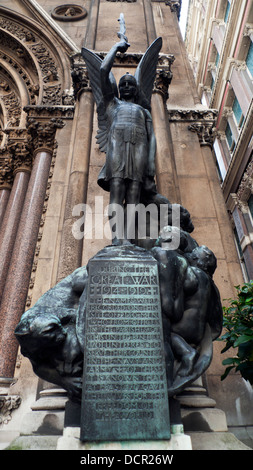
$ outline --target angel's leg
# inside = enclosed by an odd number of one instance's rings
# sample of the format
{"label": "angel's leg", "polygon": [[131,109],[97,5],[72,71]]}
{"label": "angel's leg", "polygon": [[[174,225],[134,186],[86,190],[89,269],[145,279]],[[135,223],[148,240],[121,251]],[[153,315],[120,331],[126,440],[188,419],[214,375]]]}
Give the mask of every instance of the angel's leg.
{"label": "angel's leg", "polygon": [[124,179],[115,177],[111,179],[110,184],[110,211],[109,218],[111,226],[112,236],[113,240],[112,241],[113,245],[118,245],[123,243],[124,235],[124,203],[125,197],[126,187]]}
{"label": "angel's leg", "polygon": [[136,237],[136,207],[140,201],[141,184],[137,181],[129,180],[127,185],[126,194],[126,201],[125,224],[125,238],[130,241],[131,240],[135,241]]}

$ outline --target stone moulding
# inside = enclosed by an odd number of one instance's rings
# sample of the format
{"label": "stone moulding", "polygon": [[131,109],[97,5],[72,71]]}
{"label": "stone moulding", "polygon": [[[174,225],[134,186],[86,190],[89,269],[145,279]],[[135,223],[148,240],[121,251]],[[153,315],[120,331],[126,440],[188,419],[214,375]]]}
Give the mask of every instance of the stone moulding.
{"label": "stone moulding", "polygon": [[53,118],[58,119],[73,119],[74,115],[74,111],[75,107],[71,105],[63,106],[48,106],[44,105],[46,106],[27,106],[23,109],[27,114],[28,118],[39,118],[45,120],[49,120]]}
{"label": "stone moulding", "polygon": [[[17,70],[25,82],[30,99],[30,104],[41,104],[62,105],[62,92],[64,85],[68,87],[64,82],[66,78],[64,75],[62,63],[58,51],[54,48],[54,44],[49,44],[40,31],[36,29],[36,25],[33,27],[28,25],[20,24],[16,18],[5,17],[6,13],[4,10],[3,15],[0,19],[1,51],[1,58]],[[32,75],[37,78],[35,82],[32,78]],[[11,51],[15,51],[15,56],[10,50],[11,46]],[[31,76],[30,71],[33,72]]]}
{"label": "stone moulding", "polygon": [[168,116],[170,122],[180,122],[189,123],[188,128],[191,131],[197,133],[199,140],[201,146],[208,146],[212,147],[214,139],[216,135],[216,130],[215,126],[218,113],[218,111],[214,109],[203,110],[191,109],[171,109],[167,108]]}
{"label": "stone moulding", "polygon": [[229,166],[224,180],[222,186],[223,191],[225,199],[227,200],[229,196],[234,179],[235,178],[243,158],[246,150],[248,147],[252,136],[253,116],[252,109],[253,111],[253,103],[251,103],[247,114],[244,122],[243,129],[236,144],[231,161]]}
{"label": "stone moulding", "polygon": [[84,18],[88,15],[88,13],[86,9],[79,5],[71,4],[66,4],[58,6],[52,11],[51,15],[55,20],[67,22],[68,21],[78,21]]}
{"label": "stone moulding", "polygon": [[218,114],[218,111],[214,109],[201,110],[195,109],[172,109],[168,108],[168,113],[170,122],[171,121],[182,121],[186,122],[191,121],[211,122],[215,122]]}

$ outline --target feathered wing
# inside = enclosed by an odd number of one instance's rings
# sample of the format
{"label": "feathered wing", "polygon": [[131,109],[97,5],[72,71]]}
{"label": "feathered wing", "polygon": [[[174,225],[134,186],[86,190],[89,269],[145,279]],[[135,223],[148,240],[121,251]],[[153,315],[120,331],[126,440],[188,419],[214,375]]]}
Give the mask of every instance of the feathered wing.
{"label": "feathered wing", "polygon": [[162,38],[158,37],[149,47],[143,56],[136,70],[135,74],[136,82],[137,80],[139,94],[138,103],[145,108],[149,110],[151,109],[151,100],[153,87],[156,74],[156,69],[158,61],[159,55],[162,45]]}
{"label": "feathered wing", "polygon": [[[105,106],[102,92],[101,87],[100,70],[102,59],[96,54],[88,49],[82,47],[81,52],[86,64],[90,81],[93,94],[96,104],[97,108],[98,120],[98,129],[96,138],[100,149],[102,152],[106,152],[108,137],[109,127],[105,112]],[[109,77],[115,96],[117,96],[117,86],[116,81],[112,72],[111,71]]]}

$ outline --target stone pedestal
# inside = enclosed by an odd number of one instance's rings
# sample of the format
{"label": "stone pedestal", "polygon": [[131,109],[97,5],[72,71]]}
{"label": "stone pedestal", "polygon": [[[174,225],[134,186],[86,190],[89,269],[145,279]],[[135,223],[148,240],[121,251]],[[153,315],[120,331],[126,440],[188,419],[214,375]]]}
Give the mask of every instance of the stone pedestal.
{"label": "stone pedestal", "polygon": [[164,451],[171,450],[192,450],[191,438],[183,433],[181,427],[172,434],[170,440],[143,440],[123,441],[125,440],[114,442],[110,441],[102,442],[80,442],[80,428],[69,427],[64,429],[63,436],[58,439],[56,450],[79,450],[83,451],[98,450],[96,451],[105,450],[118,450],[122,451],[129,450],[147,450],[151,451],[158,450]]}
{"label": "stone pedestal", "polygon": [[207,392],[202,383],[202,379],[201,377],[184,390],[177,398],[181,408],[181,416],[183,425],[186,432],[227,432],[227,422],[225,413],[216,407],[216,402],[206,394]]}
{"label": "stone pedestal", "polygon": [[97,254],[88,264],[88,282],[86,310],[85,334],[83,386],[81,421],[81,440],[87,442],[99,441],[150,440],[170,440],[169,407],[167,393],[167,384],[158,274],[157,262],[147,251],[131,245],[120,247],[108,247]]}

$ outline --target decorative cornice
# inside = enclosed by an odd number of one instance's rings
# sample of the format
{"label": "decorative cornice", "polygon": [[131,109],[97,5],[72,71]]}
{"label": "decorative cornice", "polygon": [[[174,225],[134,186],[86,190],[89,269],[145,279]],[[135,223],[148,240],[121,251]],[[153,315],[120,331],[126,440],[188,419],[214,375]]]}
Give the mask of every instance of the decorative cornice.
{"label": "decorative cornice", "polygon": [[[75,107],[73,105],[59,106],[61,105],[52,106],[42,105],[40,106],[28,106],[24,107],[24,110],[27,114],[28,118],[32,118],[44,120],[49,120],[53,118],[61,119],[64,120],[69,119],[73,119],[74,115],[74,111]],[[71,101],[73,101],[73,96],[71,92]]]}
{"label": "decorative cornice", "polygon": [[171,121],[181,121],[188,122],[197,121],[214,123],[216,120],[218,113],[219,112],[215,109],[198,109],[172,108],[174,109],[168,108],[168,113],[170,122]]}
{"label": "decorative cornice", "polygon": [[212,147],[214,139],[216,135],[216,130],[215,125],[218,111],[214,109],[203,110],[189,109],[168,109],[169,122],[179,122],[192,123],[188,127],[189,130],[197,133],[199,140],[201,146],[208,146]]}

